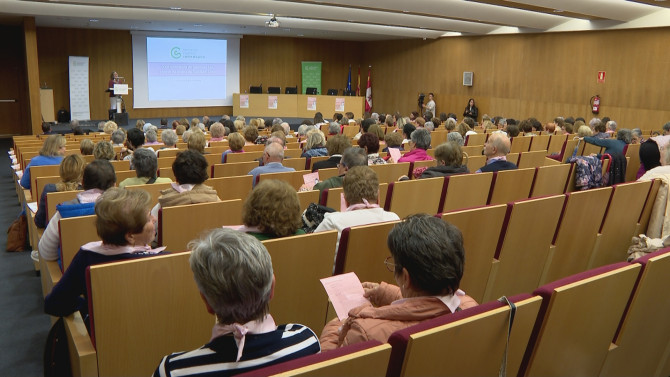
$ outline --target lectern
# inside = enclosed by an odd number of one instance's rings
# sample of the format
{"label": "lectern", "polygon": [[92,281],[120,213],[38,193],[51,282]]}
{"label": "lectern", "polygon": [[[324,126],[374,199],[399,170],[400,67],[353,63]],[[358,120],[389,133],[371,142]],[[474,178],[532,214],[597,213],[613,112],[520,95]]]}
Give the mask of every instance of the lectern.
{"label": "lectern", "polygon": [[115,83],[113,88],[106,89],[107,91],[112,92],[116,100],[116,112],[113,110],[109,110],[109,118],[114,120],[119,126],[124,126],[128,124],[128,115],[123,107],[123,102],[122,95],[128,95],[130,89],[127,84],[123,84]]}

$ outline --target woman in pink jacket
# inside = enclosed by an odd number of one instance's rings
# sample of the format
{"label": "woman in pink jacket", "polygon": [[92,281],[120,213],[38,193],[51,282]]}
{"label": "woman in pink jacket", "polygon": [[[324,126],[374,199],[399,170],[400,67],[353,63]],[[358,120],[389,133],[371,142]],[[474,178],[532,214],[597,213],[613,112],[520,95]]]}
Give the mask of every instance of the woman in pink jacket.
{"label": "woman in pink jacket", "polygon": [[464,254],[462,234],[456,227],[432,216],[423,214],[408,217],[393,228],[389,234],[387,242],[392,255],[384,262],[389,270],[393,272],[398,286],[385,283],[363,283],[365,295],[371,302],[353,309],[349,312],[349,317],[342,321],[335,319],[329,322],[323,330],[320,339],[322,350],[328,350],[373,339],[385,343],[392,333],[423,321],[478,305],[475,301],[459,289],[464,267]]}

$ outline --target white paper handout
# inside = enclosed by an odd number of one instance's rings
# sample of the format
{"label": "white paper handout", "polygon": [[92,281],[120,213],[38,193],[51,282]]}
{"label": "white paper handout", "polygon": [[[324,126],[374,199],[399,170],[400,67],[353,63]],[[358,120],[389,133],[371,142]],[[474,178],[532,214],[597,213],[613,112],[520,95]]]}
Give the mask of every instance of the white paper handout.
{"label": "white paper handout", "polygon": [[364,304],[369,303],[369,300],[363,296],[364,290],[358,276],[353,272],[342,274],[322,279],[320,279],[335,310],[339,319],[343,320],[347,317],[350,310]]}

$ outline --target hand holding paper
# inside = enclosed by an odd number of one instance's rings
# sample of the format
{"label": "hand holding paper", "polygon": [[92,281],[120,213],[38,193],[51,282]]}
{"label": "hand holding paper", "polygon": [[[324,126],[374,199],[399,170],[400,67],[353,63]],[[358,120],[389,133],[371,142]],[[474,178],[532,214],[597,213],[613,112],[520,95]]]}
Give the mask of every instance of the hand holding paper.
{"label": "hand holding paper", "polygon": [[342,320],[346,319],[350,310],[364,304],[370,303],[364,296],[364,290],[359,279],[353,271],[349,273],[338,275],[326,278],[320,280],[324,287],[331,301],[339,319]]}

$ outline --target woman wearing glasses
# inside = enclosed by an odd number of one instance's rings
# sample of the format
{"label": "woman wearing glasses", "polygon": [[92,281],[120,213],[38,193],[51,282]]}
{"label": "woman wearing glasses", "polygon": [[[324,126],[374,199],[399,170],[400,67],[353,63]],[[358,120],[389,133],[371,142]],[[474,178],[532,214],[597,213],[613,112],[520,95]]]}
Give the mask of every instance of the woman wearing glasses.
{"label": "woman wearing glasses", "polygon": [[456,227],[432,216],[423,214],[408,217],[393,228],[389,234],[387,243],[392,255],[384,263],[394,275],[397,286],[385,283],[363,283],[365,295],[371,302],[350,310],[349,317],[342,321],[335,319],[328,323],[322,333],[320,339],[322,351],[374,339],[385,343],[392,333],[426,320],[478,305],[475,301],[459,289],[464,267],[464,254],[462,234]]}

